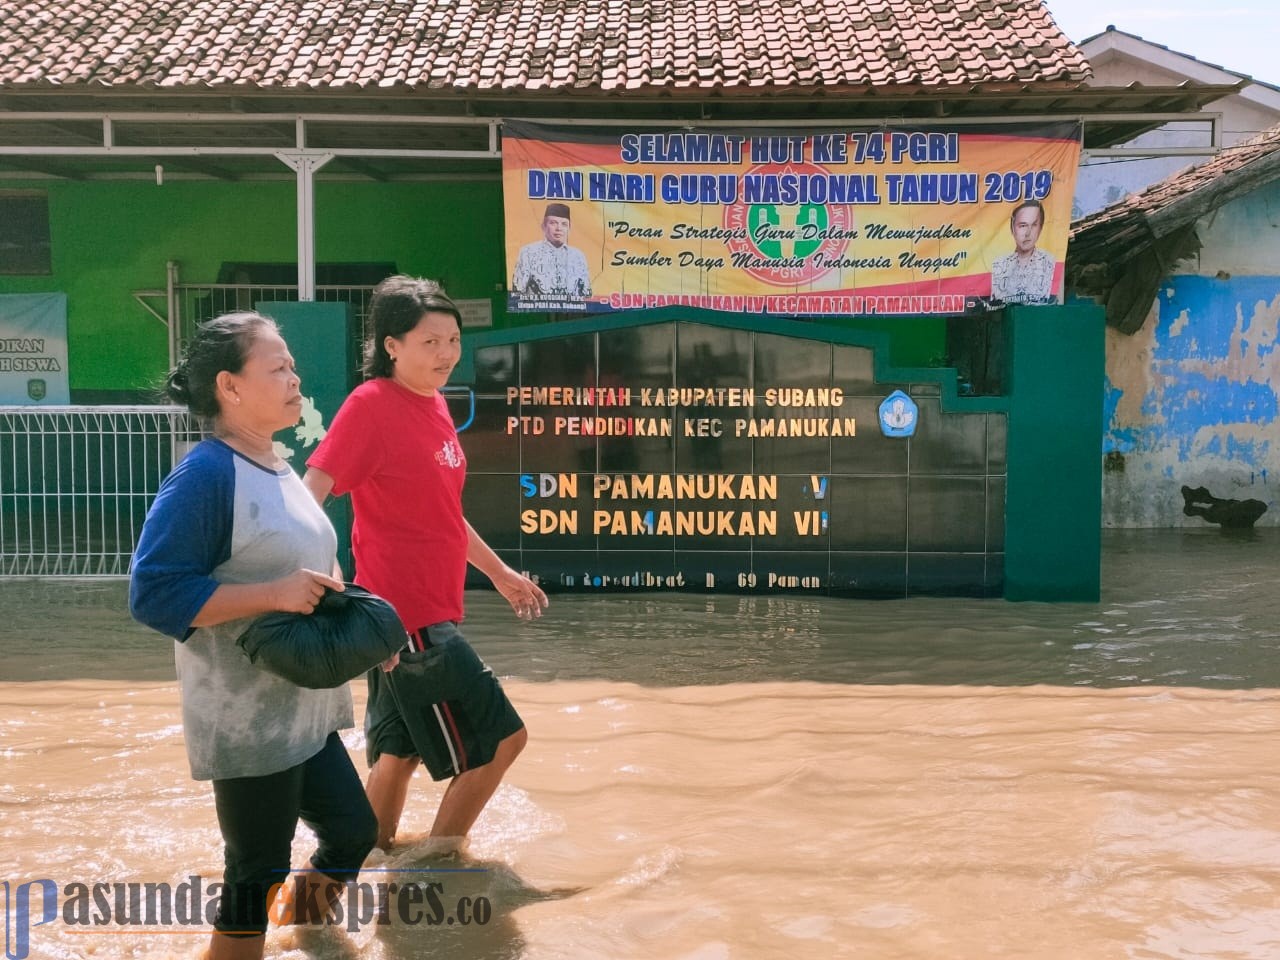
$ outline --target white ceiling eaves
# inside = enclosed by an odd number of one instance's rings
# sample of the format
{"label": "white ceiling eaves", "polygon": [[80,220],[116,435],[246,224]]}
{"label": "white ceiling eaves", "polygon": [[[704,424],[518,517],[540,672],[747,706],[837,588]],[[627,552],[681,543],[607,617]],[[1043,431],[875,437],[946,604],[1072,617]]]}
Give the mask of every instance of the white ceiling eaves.
{"label": "white ceiling eaves", "polygon": [[1280,90],[1268,84],[1254,82],[1240,91],[1236,96],[1245,101],[1257,107],[1275,112],[1280,116]]}
{"label": "white ceiling eaves", "polygon": [[1200,60],[1191,55],[1179,53],[1163,46],[1117,29],[1110,29],[1080,42],[1077,46],[1089,61],[1106,53],[1127,57],[1160,69],[1183,76],[1190,80],[1207,84],[1229,84],[1247,76]]}

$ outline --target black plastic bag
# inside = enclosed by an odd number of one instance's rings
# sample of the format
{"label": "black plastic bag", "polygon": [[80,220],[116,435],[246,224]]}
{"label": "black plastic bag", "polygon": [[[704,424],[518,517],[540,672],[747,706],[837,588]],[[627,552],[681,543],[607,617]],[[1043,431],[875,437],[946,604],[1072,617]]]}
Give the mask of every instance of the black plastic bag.
{"label": "black plastic bag", "polygon": [[406,632],[393,607],[385,600],[354,584],[347,584],[344,592],[327,590],[311,615],[282,612],[266,614],[255,619],[237,641],[252,663],[301,687],[320,689],[337,687],[383,662],[406,645]]}

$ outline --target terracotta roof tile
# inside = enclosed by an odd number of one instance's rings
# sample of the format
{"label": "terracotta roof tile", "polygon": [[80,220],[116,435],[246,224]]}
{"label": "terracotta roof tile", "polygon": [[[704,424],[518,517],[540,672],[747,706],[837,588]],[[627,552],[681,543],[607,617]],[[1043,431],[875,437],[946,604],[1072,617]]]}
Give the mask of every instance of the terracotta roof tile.
{"label": "terracotta roof tile", "polygon": [[988,82],[1081,81],[1089,75],[1086,60],[1054,24],[1037,0],[498,0],[191,0],[161,3],[152,0],[11,0],[0,23],[0,86],[92,84],[110,86],[398,87],[465,92],[529,89],[611,91],[647,88],[694,89],[900,85],[943,87]]}

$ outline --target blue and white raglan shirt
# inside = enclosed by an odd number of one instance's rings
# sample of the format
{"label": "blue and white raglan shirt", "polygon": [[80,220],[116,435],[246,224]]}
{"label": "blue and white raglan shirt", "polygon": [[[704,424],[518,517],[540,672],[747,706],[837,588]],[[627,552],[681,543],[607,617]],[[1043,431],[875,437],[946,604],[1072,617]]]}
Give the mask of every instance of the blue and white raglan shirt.
{"label": "blue and white raglan shirt", "polygon": [[194,780],[261,776],[286,770],[318,754],[331,732],[353,726],[352,699],[347,685],[327,690],[304,689],[253,665],[235,641],[253,619],[243,618],[208,627],[192,628],[191,623],[219,584],[259,583],[277,579],[304,567],[329,574],[334,568],[337,538],[328,519],[292,468],[270,471],[215,438],[198,443],[165,479],[146,518],[131,570],[130,609],[135,619],[174,638],[187,750]]}

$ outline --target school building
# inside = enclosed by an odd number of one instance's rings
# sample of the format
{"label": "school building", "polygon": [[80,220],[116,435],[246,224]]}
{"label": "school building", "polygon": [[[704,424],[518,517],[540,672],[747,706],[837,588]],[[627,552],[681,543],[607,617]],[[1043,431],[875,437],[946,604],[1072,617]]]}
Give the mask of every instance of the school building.
{"label": "school building", "polygon": [[[114,0],[77,4],[20,1],[0,23],[0,520],[0,575],[122,575],[154,487],[194,435],[184,415],[156,403],[154,388],[195,323],[229,309],[258,308],[277,316],[301,362],[316,412],[286,444],[299,461],[354,380],[364,307],[373,284],[396,271],[438,279],[463,308],[468,350],[454,399],[470,463],[467,510],[508,560],[563,588],[789,589],[874,597],[942,593],[1086,600],[1097,593],[1104,310],[1086,303],[1061,306],[1071,175],[1035,152],[1048,142],[1103,149],[1224,95],[1221,85],[1090,87],[1088,62],[1039,4],[831,2],[616,4],[194,0],[160,6]],[[552,203],[573,209],[571,245],[585,249],[592,292],[566,300],[513,290],[516,261]],[[992,299],[992,263],[1010,250],[1009,212],[1026,197],[1041,202],[1043,236],[1057,246],[1054,289],[1044,304]],[[523,389],[590,389],[559,405]],[[719,390],[751,391],[736,408],[707,402]],[[980,216],[980,237],[951,211]],[[610,411],[595,390],[629,401]],[[694,477],[722,477],[703,495]]]}

